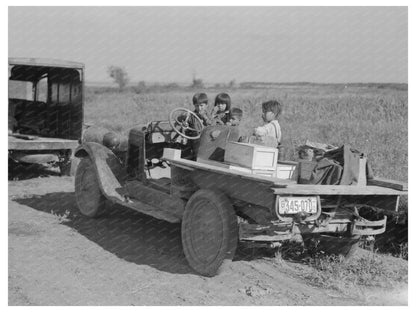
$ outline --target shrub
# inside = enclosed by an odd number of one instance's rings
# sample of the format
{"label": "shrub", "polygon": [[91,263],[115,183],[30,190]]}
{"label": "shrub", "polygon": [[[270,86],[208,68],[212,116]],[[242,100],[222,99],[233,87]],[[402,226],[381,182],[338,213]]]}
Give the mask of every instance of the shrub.
{"label": "shrub", "polygon": [[116,66],[109,66],[107,71],[109,75],[119,87],[119,91],[121,91],[124,89],[128,82],[129,81],[127,73],[123,68]]}

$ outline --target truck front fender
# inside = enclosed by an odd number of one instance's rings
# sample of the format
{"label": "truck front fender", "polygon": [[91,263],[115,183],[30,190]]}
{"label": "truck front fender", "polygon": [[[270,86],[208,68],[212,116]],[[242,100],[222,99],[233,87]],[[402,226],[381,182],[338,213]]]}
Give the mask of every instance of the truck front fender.
{"label": "truck front fender", "polygon": [[120,161],[117,157],[111,150],[100,144],[92,142],[86,142],[78,147],[75,152],[75,157],[82,158],[89,157],[94,165],[95,172],[102,192],[105,197],[113,201],[119,201],[124,202],[124,193],[122,185],[123,185],[127,178],[127,174]]}

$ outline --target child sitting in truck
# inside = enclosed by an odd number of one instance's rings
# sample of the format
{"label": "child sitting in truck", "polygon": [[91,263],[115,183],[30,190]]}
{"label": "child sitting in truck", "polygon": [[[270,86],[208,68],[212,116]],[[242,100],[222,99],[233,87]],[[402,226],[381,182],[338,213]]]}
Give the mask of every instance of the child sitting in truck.
{"label": "child sitting in truck", "polygon": [[230,119],[230,112],[231,100],[230,96],[226,93],[221,93],[216,96],[213,110],[211,116],[213,124],[221,125],[225,125]]}
{"label": "child sitting in truck", "polygon": [[261,140],[265,140],[266,137],[271,138],[276,138],[276,148],[280,144],[282,135],[281,130],[279,123],[277,119],[281,113],[282,107],[280,103],[274,99],[270,101],[264,102],[262,104],[262,110],[263,112],[262,117],[266,125],[255,128],[254,131],[255,136],[260,138]]}
{"label": "child sitting in truck", "polygon": [[[211,125],[211,119],[208,115],[207,111],[208,99],[207,95],[204,93],[195,93],[192,99],[194,107],[194,112],[199,118],[202,122],[204,127],[205,126]],[[185,114],[178,117],[178,121],[184,123],[184,125],[193,129],[194,130],[187,130],[187,134],[193,136],[196,132],[201,131],[200,126],[195,117],[192,115],[189,116],[186,122],[185,121],[187,117]]]}
{"label": "child sitting in truck", "polygon": [[226,124],[226,125],[231,126],[239,126],[240,123],[243,115],[243,111],[239,108],[232,108],[230,112],[230,119]]}
{"label": "child sitting in truck", "polygon": [[[204,126],[210,125],[211,124],[211,120],[209,117],[207,112],[208,100],[206,93],[196,93],[193,97],[192,102],[193,100],[194,109],[195,107],[194,112],[203,122]],[[192,124],[192,119],[191,122]]]}

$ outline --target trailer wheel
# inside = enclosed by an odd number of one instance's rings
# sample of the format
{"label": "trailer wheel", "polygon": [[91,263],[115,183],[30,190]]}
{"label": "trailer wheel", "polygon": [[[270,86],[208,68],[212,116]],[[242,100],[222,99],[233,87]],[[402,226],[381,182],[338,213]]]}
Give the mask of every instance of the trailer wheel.
{"label": "trailer wheel", "polygon": [[227,197],[222,193],[209,190],[200,190],[192,195],[185,208],[182,223],[182,241],[184,253],[189,264],[195,271],[205,276],[214,276],[229,263],[231,262],[234,256],[238,241],[238,232],[237,219],[232,205]]}
{"label": "trailer wheel", "polygon": [[75,178],[75,191],[76,201],[79,209],[82,214],[89,217],[94,217],[98,216],[103,209],[105,204],[105,198],[101,192],[95,170],[92,162],[90,158],[84,157],[80,162],[77,168]]}
{"label": "trailer wheel", "polygon": [[350,236],[337,236],[322,234],[303,235],[304,244],[310,253],[315,254],[319,252],[323,252],[329,255],[336,255],[344,257],[345,259],[349,259],[353,257],[356,253],[359,247],[360,235]]}

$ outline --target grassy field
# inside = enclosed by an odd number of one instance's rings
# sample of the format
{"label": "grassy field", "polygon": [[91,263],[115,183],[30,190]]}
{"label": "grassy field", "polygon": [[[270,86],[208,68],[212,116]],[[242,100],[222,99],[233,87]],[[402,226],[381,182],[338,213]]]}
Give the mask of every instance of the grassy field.
{"label": "grassy field", "polygon": [[[346,143],[367,154],[376,176],[404,181],[408,180],[408,98],[407,91],[391,87],[379,88],[375,85],[368,86],[364,85],[353,86],[333,85],[300,85],[296,86],[282,85],[271,88],[239,89],[207,89],[211,109],[215,95],[220,92],[228,92],[232,99],[232,106],[243,109],[244,115],[240,131],[242,135],[250,134],[254,126],[262,124],[261,113],[261,102],[277,98],[283,105],[283,112],[279,120],[282,128],[285,159],[296,160],[296,147],[308,140],[341,146]],[[193,109],[191,102],[193,93],[200,90],[177,89],[166,92],[152,92],[136,94],[132,91],[121,92],[87,87],[85,113],[85,122],[108,128],[124,134],[134,125],[146,123],[152,120],[167,120],[169,111],[177,107],[185,107]]]}

